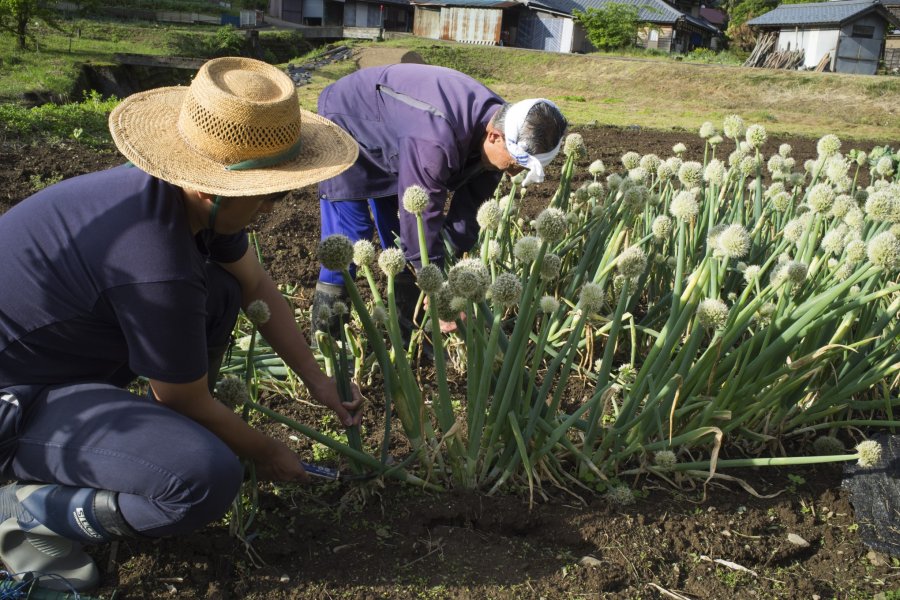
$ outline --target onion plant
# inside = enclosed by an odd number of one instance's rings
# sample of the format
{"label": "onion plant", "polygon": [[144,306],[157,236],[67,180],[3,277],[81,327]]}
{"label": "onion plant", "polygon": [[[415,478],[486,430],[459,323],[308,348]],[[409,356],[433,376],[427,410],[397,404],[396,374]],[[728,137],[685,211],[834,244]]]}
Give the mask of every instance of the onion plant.
{"label": "onion plant", "polygon": [[[380,448],[336,447],[365,468],[387,468],[394,417],[408,440],[418,471],[403,471],[407,481],[496,491],[512,485],[602,488],[625,498],[615,478],[625,475],[860,459],[862,453],[812,441],[857,436],[860,427],[894,427],[900,380],[900,183],[897,152],[887,147],[841,153],[842,141],[829,134],[818,142],[818,158],[797,165],[787,144],[771,149],[765,129],[733,115],[724,120],[721,137],[710,122],[700,129],[705,145],[702,161],[690,159],[680,143],[669,158],[626,152],[618,169],[593,160],[577,133],[566,139],[559,189],[534,220],[519,209],[526,194],[521,177],[507,178],[476,215],[481,229],[475,248],[443,265],[429,264],[420,215],[426,196],[413,186],[403,196],[404,209],[418,216],[421,265],[413,269],[396,247],[377,254],[371,244],[334,237],[323,240],[320,254],[325,265],[342,272],[357,321],[325,354],[356,357],[357,365],[377,363],[384,385],[368,395],[383,395],[386,427]],[[393,279],[405,269],[416,271],[425,316],[414,336],[401,335]],[[433,347],[433,370],[416,362],[418,345]],[[384,274],[384,289],[371,269],[377,262]],[[441,322],[455,322],[453,333],[441,333]],[[465,392],[453,392],[448,381],[458,381]],[[356,282],[369,288],[364,301]]]}

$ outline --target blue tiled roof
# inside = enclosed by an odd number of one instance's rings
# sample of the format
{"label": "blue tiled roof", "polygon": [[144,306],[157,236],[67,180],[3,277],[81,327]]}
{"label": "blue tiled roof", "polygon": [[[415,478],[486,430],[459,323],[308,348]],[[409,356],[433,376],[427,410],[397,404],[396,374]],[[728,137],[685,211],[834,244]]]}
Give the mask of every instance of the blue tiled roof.
{"label": "blue tiled roof", "polygon": [[760,26],[840,24],[862,13],[867,12],[880,5],[879,0],[837,0],[833,1],[804,4],[784,4],[766,13],[747,22],[750,26]]}

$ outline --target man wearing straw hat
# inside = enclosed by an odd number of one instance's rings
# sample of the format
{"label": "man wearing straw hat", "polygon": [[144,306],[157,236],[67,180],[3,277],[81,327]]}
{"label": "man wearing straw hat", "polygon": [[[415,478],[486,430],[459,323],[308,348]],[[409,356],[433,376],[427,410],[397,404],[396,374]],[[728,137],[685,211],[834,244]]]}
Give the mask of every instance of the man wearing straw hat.
{"label": "man wearing straw hat", "polygon": [[[524,184],[543,181],[545,168],[558,153],[568,122],[550,100],[531,99],[509,104],[475,79],[448,68],[416,64],[400,64],[362,69],[326,87],[318,99],[318,112],[347,130],[360,145],[359,161],[342,174],[319,184],[322,238],[341,233],[353,240],[370,239],[376,229],[383,247],[393,246],[398,238],[409,262],[417,269],[421,264],[416,219],[397,201],[412,184],[425,189],[429,201],[423,215],[426,244],[431,262],[442,262],[446,245],[454,254],[470,249],[477,240],[478,226],[475,217],[480,204],[494,192],[504,171],[512,174],[528,169]],[[313,330],[321,327],[318,312],[344,295],[341,273],[321,268],[312,309]],[[419,293],[409,272],[395,281],[400,310],[406,327]]]}
{"label": "man wearing straw hat", "polygon": [[[285,481],[307,480],[299,458],[288,446],[251,428],[232,410],[215,400],[210,391],[239,309],[257,300],[267,303],[271,316],[259,331],[321,403],[331,408],[345,425],[358,423],[359,391],[351,403],[342,404],[333,381],[319,369],[289,307],[250,249],[244,227],[292,190],[338,175],[357,159],[357,143],[331,121],[300,109],[291,78],[272,66],[250,59],[220,58],[204,64],[189,87],[169,87],[136,94],[123,101],[110,115],[110,128],[117,147],[132,164],[63,181],[28,198],[0,217],[0,468],[4,477],[19,482],[0,489],[0,559],[20,578],[31,572],[42,586],[65,590],[90,588],[99,582],[98,570],[80,544],[132,537],[158,537],[187,533],[221,517],[238,492],[242,477],[241,458],[252,460],[260,478]],[[150,380],[151,395],[138,396],[124,388],[137,374]]]}

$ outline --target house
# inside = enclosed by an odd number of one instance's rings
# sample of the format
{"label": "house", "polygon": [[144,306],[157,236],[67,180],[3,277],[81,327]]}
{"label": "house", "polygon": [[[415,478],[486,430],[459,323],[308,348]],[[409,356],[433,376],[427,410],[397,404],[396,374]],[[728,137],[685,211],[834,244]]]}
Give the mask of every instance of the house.
{"label": "house", "polygon": [[[530,38],[515,42],[516,46],[564,52],[589,52],[594,50],[581,26],[573,23],[562,28],[562,33],[567,34],[571,29],[571,35],[556,36],[554,30],[547,27],[556,18],[561,17],[571,22],[574,10],[583,12],[590,8],[600,9],[607,3],[614,2],[633,5],[639,9],[638,16],[640,20],[650,25],[639,32],[637,43],[642,47],[669,52],[686,52],[698,47],[710,47],[721,34],[720,30],[699,15],[700,5],[689,2],[680,3],[678,8],[662,0],[524,0],[533,14],[526,17],[518,29],[532,31]],[[559,41],[559,48],[548,47]],[[542,42],[542,47],[534,42]]]}
{"label": "house", "polygon": [[355,37],[350,29],[368,29],[405,32],[411,31],[413,10],[408,0],[269,0],[268,14],[277,19],[307,27],[326,28],[336,34],[325,37]]}
{"label": "house", "polygon": [[[699,15],[699,5],[693,5],[695,15],[684,12],[661,0],[411,0],[416,8],[415,13],[414,34],[423,37],[464,42],[502,45],[556,52],[589,52],[594,50],[581,26],[574,22],[573,12],[602,7],[604,3],[613,1],[635,5],[639,10],[639,18],[652,25],[639,34],[638,44],[643,47],[676,52],[687,51],[696,47],[708,47],[721,32]],[[683,0],[687,7],[691,0]]]}
{"label": "house", "polygon": [[882,57],[886,35],[891,29],[900,27],[900,19],[889,11],[879,0],[834,0],[834,1],[803,4],[784,4],[747,22],[749,26],[764,31],[778,32],[777,50],[781,51],[802,49],[804,53],[803,67],[812,68],[827,60],[831,71],[864,74],[874,74]]}

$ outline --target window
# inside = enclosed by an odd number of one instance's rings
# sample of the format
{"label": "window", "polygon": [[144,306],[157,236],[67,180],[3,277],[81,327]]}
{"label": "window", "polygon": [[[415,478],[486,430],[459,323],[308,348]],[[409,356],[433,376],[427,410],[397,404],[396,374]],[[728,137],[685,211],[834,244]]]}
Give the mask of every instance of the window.
{"label": "window", "polygon": [[856,38],[871,39],[874,37],[874,33],[875,27],[867,25],[852,25],[851,37]]}

